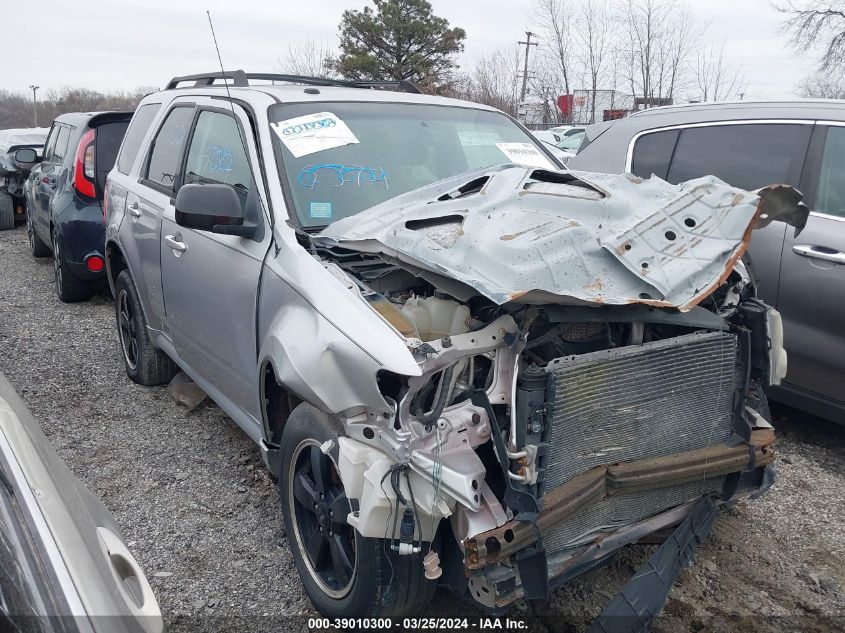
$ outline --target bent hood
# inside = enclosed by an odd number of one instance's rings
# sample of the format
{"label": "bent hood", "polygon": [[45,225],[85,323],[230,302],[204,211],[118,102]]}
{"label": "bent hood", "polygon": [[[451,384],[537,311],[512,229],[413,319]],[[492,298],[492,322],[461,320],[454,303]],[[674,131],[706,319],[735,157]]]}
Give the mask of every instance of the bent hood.
{"label": "bent hood", "polygon": [[316,238],[317,242],[380,255],[425,275],[456,280],[497,303],[646,304],[688,310],[711,293],[728,275],[749,244],[752,229],[780,219],[802,229],[808,213],[797,190],[779,184],[754,193],[734,188],[711,176],[673,185],[654,177],[645,180],[633,176],[541,170],[512,165],[504,165],[423,187],[331,224]]}

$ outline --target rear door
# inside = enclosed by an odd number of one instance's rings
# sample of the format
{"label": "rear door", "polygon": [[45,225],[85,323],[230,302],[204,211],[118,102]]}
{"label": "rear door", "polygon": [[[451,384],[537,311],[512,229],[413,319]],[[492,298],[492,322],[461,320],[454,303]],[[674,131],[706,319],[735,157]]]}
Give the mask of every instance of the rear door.
{"label": "rear door", "polygon": [[[126,195],[124,223],[128,223],[128,231],[121,226],[121,234],[129,233],[130,237],[124,247],[127,251],[126,256],[136,265],[132,267],[133,279],[141,299],[149,326],[156,330],[164,330],[164,303],[161,284],[160,249],[159,243],[162,218],[166,212],[172,213],[176,192],[176,184],[187,138],[195,111],[194,101],[185,100],[177,102],[165,115],[152,140],[139,172],[138,186],[132,186]],[[123,168],[118,161],[118,169]]]}
{"label": "rear door", "polygon": [[255,176],[260,173],[250,120],[240,107],[220,108],[220,100],[200,99],[180,181],[185,184],[230,184],[238,193],[246,218],[260,225],[256,240],[179,226],[172,205],[165,211],[162,224],[161,266],[167,329],[179,355],[203,379],[220,393],[214,398],[237,420],[250,419],[246,431],[255,438],[260,435],[256,337],[256,311],[259,277],[271,235],[269,222],[259,196],[261,180]]}
{"label": "rear door", "polygon": [[802,180],[802,190],[812,211],[806,226],[799,236],[795,237],[791,228],[787,231],[780,277],[779,308],[783,315],[785,343],[789,356],[789,365],[785,383],[839,401],[844,401],[843,380],[845,373],[845,123],[816,125]]}

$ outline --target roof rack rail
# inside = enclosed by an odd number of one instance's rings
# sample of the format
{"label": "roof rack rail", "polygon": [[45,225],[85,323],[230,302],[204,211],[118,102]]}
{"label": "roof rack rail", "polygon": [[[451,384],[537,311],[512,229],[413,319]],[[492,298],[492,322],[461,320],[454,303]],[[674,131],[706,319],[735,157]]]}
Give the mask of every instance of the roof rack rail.
{"label": "roof rack rail", "polygon": [[245,87],[250,85],[250,80],[278,81],[308,85],[376,89],[380,88],[391,89],[418,94],[422,91],[412,82],[405,80],[384,81],[380,80],[347,80],[296,75],[269,73],[247,73],[241,69],[232,71],[204,73],[192,75],[178,76],[171,79],[166,86],[167,90],[178,88],[180,83],[193,82],[193,87],[213,86],[217,80],[230,80],[230,85],[236,87]]}

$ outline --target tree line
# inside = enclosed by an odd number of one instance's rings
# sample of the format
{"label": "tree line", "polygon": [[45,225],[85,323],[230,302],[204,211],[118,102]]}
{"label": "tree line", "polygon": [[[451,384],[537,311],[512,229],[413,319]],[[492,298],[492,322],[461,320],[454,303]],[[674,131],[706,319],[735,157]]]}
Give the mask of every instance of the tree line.
{"label": "tree line", "polygon": [[49,127],[56,116],[69,112],[119,110],[117,111],[134,111],[138,103],[145,95],[158,89],[156,88],[139,88],[132,91],[119,91],[105,93],[85,88],[65,87],[59,89],[49,90],[38,96],[34,111],[32,93],[13,92],[0,89],[0,129],[35,127],[35,118],[39,127]]}

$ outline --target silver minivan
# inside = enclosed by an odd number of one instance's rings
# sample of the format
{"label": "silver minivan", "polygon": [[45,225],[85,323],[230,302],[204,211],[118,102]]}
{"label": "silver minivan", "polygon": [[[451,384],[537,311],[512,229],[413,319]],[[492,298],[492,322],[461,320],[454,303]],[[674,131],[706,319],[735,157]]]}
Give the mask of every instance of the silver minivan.
{"label": "silver minivan", "polygon": [[754,233],[747,258],[757,279],[760,297],[779,310],[784,320],[785,345],[789,353],[789,368],[782,384],[769,390],[772,398],[845,424],[845,253],[845,101],[818,100],[812,101],[695,104],[649,109],[623,119],[593,125],[587,129],[587,137],[576,156],[567,163],[571,169],[615,173],[627,171],[644,178],[654,175],[673,183],[711,174],[737,187],[752,190],[775,183],[785,183],[800,189],[811,212],[805,228],[798,234],[779,222]]}

